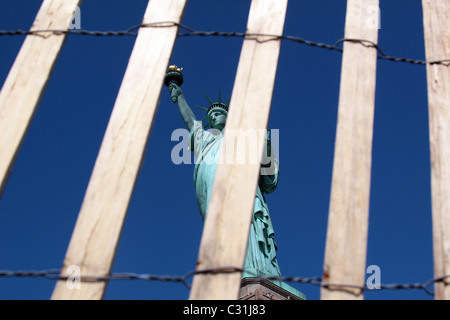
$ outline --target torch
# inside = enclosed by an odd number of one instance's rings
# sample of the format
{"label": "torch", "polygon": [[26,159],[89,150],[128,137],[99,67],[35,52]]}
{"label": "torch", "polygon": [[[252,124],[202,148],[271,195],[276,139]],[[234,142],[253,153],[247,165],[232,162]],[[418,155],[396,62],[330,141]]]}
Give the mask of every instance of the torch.
{"label": "torch", "polygon": [[[184,68],[179,68],[175,65],[170,65],[164,79],[164,83],[168,88],[172,82],[178,86],[181,86],[183,82],[183,77],[181,73],[182,69]],[[171,92],[171,98],[174,103],[177,101],[177,97]]]}

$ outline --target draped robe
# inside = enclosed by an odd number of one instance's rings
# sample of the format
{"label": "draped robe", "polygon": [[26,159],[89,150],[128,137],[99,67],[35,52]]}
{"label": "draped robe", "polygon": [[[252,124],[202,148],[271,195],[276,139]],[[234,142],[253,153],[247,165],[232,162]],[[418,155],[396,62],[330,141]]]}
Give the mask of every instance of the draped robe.
{"label": "draped robe", "polygon": [[[275,190],[278,180],[278,163],[274,162],[275,168],[273,175],[260,175],[258,186],[256,192],[251,225],[250,230],[244,267],[242,278],[256,276],[281,276],[276,256],[277,247],[274,238],[274,232],[267,204],[263,193],[269,193]],[[200,121],[195,121],[190,133],[190,148],[194,153],[196,160],[194,172],[194,182],[196,193],[196,197],[203,222],[206,217],[209,202],[212,191],[216,169],[219,162],[220,153],[223,139],[223,135],[220,131],[219,134],[204,130]]]}

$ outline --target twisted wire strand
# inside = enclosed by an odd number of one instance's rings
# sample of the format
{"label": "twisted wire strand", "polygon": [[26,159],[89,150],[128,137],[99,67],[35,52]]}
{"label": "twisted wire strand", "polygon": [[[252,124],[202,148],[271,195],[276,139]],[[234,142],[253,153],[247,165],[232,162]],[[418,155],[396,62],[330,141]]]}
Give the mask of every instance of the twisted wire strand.
{"label": "twisted wire strand", "polygon": [[[394,62],[400,62],[418,65],[439,65],[450,66],[450,59],[443,59],[431,61],[420,60],[403,57],[395,57],[387,55],[378,45],[371,41],[363,39],[358,39],[344,38],[339,40],[333,45],[308,40],[295,36],[236,32],[210,31],[198,31],[189,27],[173,21],[160,21],[162,22],[146,23],[133,26],[125,30],[113,31],[95,31],[76,29],[59,29],[37,30],[0,30],[0,36],[31,35],[46,37],[50,34],[59,35],[68,34],[90,36],[114,36],[118,37],[125,36],[131,36],[136,37],[140,28],[157,28],[178,27],[182,32],[178,32],[178,37],[185,37],[196,36],[207,37],[211,36],[228,37],[239,37],[249,39],[255,39],[258,41],[285,40],[313,47],[335,51],[343,53],[343,49],[338,46],[344,42],[358,43],[367,47],[373,47],[377,50],[378,54],[377,58],[381,60],[386,60]],[[265,40],[261,40],[260,37],[265,37]]]}
{"label": "twisted wire strand", "polygon": [[[53,280],[61,280],[70,281],[77,280],[81,282],[96,282],[124,280],[160,281],[181,283],[189,289],[191,287],[188,281],[192,276],[210,274],[215,275],[219,274],[242,273],[243,269],[231,266],[208,268],[191,271],[182,276],[148,274],[126,273],[119,273],[99,276],[91,275],[74,275],[62,274],[60,270],[56,269],[40,270],[38,271],[34,270],[26,271],[22,270],[16,271],[0,270],[0,278],[9,278],[14,277],[23,278],[28,277],[35,278],[40,277]],[[275,276],[265,277],[261,277],[254,274],[255,280],[261,280],[278,281],[314,285],[332,291],[343,291],[357,295],[361,294],[365,291],[384,290],[409,290],[413,289],[422,290],[430,296],[434,296],[434,292],[429,288],[436,283],[443,283],[448,284],[448,279],[450,279],[450,275],[447,275],[429,280],[423,283],[404,283],[380,284],[375,289],[364,286],[360,286],[352,284],[337,284],[325,282],[319,277]]]}

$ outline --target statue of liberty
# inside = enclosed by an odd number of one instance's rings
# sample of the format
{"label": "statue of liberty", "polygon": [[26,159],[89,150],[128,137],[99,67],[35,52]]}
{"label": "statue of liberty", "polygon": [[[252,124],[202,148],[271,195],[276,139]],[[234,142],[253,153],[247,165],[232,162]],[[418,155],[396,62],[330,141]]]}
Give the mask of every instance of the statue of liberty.
{"label": "statue of liberty", "polygon": [[[213,102],[207,97],[210,104],[209,108],[200,108],[206,111],[206,119],[211,130],[205,130],[201,121],[197,121],[196,117],[189,106],[183,93],[179,86],[173,82],[168,85],[173,102],[177,102],[182,119],[190,132],[190,148],[196,157],[196,162],[194,172],[194,182],[197,201],[203,222],[206,216],[213,185],[216,169],[221,148],[223,135],[221,134],[224,129],[228,112],[228,103],[221,103],[220,90],[218,102]],[[274,237],[274,231],[270,217],[268,207],[264,195],[275,190],[278,180],[278,165],[273,154],[270,158],[273,163],[262,165],[264,167],[275,165],[275,170],[269,175],[260,175],[259,181],[256,193],[247,249],[242,278],[253,277],[281,276],[276,254],[277,249]],[[267,139],[267,153],[272,154],[269,138]]]}

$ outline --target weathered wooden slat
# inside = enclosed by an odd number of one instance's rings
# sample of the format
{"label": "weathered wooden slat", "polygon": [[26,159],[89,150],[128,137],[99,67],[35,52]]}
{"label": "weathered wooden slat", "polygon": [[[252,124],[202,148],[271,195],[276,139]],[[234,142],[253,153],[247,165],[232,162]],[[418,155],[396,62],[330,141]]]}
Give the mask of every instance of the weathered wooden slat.
{"label": "weathered wooden slat", "polygon": [[[364,43],[345,41],[344,46],[340,90],[338,117],[330,204],[323,276],[324,283],[364,286],[367,243],[369,203],[373,126],[376,74],[376,49],[368,43]],[[348,0],[346,17],[345,34],[345,39],[362,39],[377,43],[378,37],[378,0]],[[363,299],[363,294],[358,290],[347,288],[348,292],[332,290],[321,288],[321,299]]]}
{"label": "weathered wooden slat", "polygon": [[[423,11],[425,43],[426,51],[428,90],[431,167],[432,209],[434,265],[434,273],[435,279],[450,274],[450,141],[450,66],[440,64],[429,64],[433,61],[448,59],[450,55],[450,3],[446,0],[422,0]],[[435,299],[450,299],[450,281],[446,279],[447,285],[440,283],[435,283]]]}
{"label": "weathered wooden slat", "polygon": [[[44,32],[38,34],[28,35],[25,40],[17,56],[0,93],[0,126],[1,130],[0,139],[0,198],[2,194],[26,133],[36,111],[64,42],[67,34],[55,34]],[[76,8],[81,4],[82,0],[44,0],[32,26],[30,31],[45,30],[68,30],[74,13],[72,9]]]}
{"label": "weathered wooden slat", "polygon": [[[138,35],[99,153],[64,261],[62,274],[72,276],[67,267],[75,266],[80,268],[81,275],[105,276],[109,274],[130,200],[143,157],[158,105],[162,85],[178,30],[178,26],[168,23],[156,28],[140,28]],[[150,0],[144,18],[143,24],[169,21],[180,22],[184,11],[186,0]],[[79,289],[70,289],[65,281],[58,281],[52,296],[53,299],[102,299],[107,282],[82,282]]]}
{"label": "weathered wooden slat", "polygon": [[[249,160],[244,164],[238,164],[236,152],[233,156],[234,161],[226,160],[226,164],[219,164],[217,170],[200,247],[197,270],[215,267],[231,266],[242,267],[244,263],[252,212],[259,173],[259,164],[251,164]],[[267,126],[280,47],[280,40],[268,37],[261,37],[251,38],[246,38],[243,44],[230,104],[230,112],[228,116],[224,137],[223,150],[234,143],[235,134],[239,130],[247,131],[265,129]],[[277,35],[282,35],[287,4],[287,0],[269,0],[265,1],[253,0],[251,5],[247,27],[247,33],[255,33]],[[222,274],[199,274],[194,277],[190,299],[238,299],[241,273]],[[258,154],[262,154],[264,140],[262,138],[256,147]]]}

